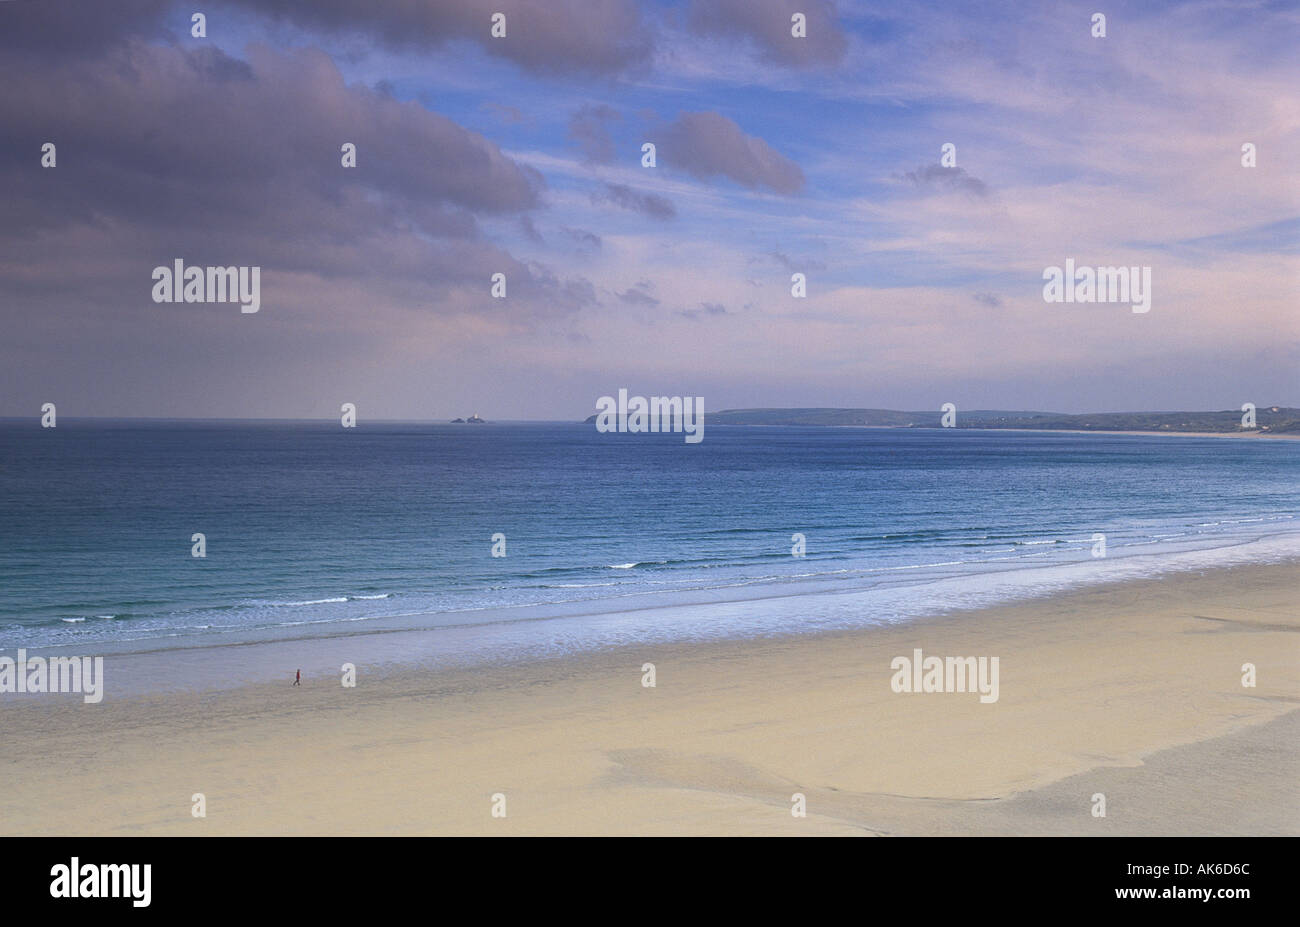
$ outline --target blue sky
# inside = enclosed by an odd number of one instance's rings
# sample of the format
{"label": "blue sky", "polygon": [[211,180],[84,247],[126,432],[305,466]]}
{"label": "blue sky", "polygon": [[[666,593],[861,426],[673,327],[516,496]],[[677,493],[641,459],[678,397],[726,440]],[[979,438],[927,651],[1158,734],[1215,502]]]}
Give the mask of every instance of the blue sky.
{"label": "blue sky", "polygon": [[[704,395],[711,409],[760,405],[1092,409],[1235,408],[1243,402],[1300,404],[1296,165],[1300,160],[1296,6],[1264,3],[865,3],[823,0],[588,0],[529,6],[525,0],[353,4],[234,0],[206,5],[207,37],[190,36],[191,6],[132,0],[110,21],[86,4],[55,0],[53,13],[24,12],[0,54],[31,81],[0,98],[10,131],[0,165],[16,242],[0,268],[0,295],[18,335],[6,350],[2,414],[23,414],[60,395],[64,414],[331,417],[344,400],[375,418],[582,418],[601,394]],[[161,307],[141,298],[140,271],[180,255],[200,264],[259,263],[266,281],[263,312],[241,319],[222,306]],[[1043,303],[1041,271],[1070,257],[1078,264],[1152,266],[1153,310]],[[42,178],[32,152],[58,131],[63,165]],[[513,281],[507,300],[492,300],[485,277],[499,265]],[[492,45],[487,15],[505,9],[511,44]],[[359,145],[356,172],[334,170],[342,140]],[[791,11],[807,11],[808,38],[783,33]],[[115,121],[71,116],[84,95]],[[808,298],[790,296],[790,273],[807,274]],[[639,165],[645,141],[659,145],[656,168]],[[956,169],[939,165],[943,144],[956,145]],[[1091,15],[1106,13],[1107,36],[1091,36]],[[1257,166],[1241,166],[1243,143],[1257,145]],[[158,140],[174,125],[192,140]],[[45,101],[42,114],[18,95]]]}

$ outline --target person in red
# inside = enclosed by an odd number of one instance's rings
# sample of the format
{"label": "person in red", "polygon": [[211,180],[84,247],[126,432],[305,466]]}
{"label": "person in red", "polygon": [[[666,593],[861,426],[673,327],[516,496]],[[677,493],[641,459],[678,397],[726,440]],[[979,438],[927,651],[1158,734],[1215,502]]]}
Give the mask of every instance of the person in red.
{"label": "person in red", "polygon": [[296,673],[295,682],[294,680],[293,686],[300,686],[301,682],[301,671],[299,668]]}

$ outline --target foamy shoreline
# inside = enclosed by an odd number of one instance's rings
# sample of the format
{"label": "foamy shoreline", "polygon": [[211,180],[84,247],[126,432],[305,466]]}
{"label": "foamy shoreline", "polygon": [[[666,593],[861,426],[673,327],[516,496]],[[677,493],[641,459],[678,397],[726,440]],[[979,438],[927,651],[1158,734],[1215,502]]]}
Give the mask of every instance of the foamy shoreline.
{"label": "foamy shoreline", "polygon": [[[756,640],[648,644],[569,657],[438,672],[359,666],[357,688],[343,688],[337,675],[308,675],[302,687],[258,684],[220,693],[169,693],[82,706],[65,701],[5,705],[8,732],[25,747],[0,772],[0,829],[7,833],[202,834],[574,833],[897,834],[958,833],[1300,833],[1294,708],[1300,687],[1297,604],[1300,566],[1294,562],[1229,568],[1103,585],[1031,601],[882,627]],[[985,705],[973,694],[892,692],[890,661],[916,648],[931,654],[1000,657],[1000,698]],[[191,818],[189,800],[196,791],[207,796],[208,818]],[[510,801],[506,819],[491,818],[490,797],[500,792]],[[791,817],[791,795],[806,797],[808,817]],[[1093,794],[1106,794],[1107,817],[1092,816]],[[1241,686],[1245,663],[1255,666],[1256,687]],[[656,687],[643,687],[644,664],[655,664]]]}
{"label": "foamy shoreline", "polygon": [[[106,655],[109,699],[133,698],[153,692],[218,691],[281,680],[298,669],[315,677],[335,673],[344,662],[390,673],[411,669],[432,673],[541,661],[627,647],[801,636],[914,623],[935,616],[1042,601],[1085,589],[1242,565],[1300,560],[1300,532],[1284,531],[1268,536],[1243,538],[1224,546],[1112,557],[1033,566],[1019,563],[1001,570],[960,573],[915,584],[910,578],[870,587],[842,587],[833,582],[765,583],[671,593],[645,593],[605,599],[441,613],[414,612],[359,621],[306,621],[260,633],[204,633],[130,641],[27,648],[33,655]],[[0,693],[0,707],[16,696]]]}

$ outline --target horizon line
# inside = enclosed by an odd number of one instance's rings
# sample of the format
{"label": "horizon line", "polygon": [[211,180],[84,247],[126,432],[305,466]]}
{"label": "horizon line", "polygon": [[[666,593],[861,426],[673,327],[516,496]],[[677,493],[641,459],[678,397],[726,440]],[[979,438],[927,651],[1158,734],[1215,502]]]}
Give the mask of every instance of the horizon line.
{"label": "horizon line", "polygon": [[[338,415],[315,418],[274,416],[260,417],[202,416],[62,415],[63,420],[71,421],[144,422],[243,423],[318,423],[337,421]],[[1213,409],[1146,409],[1092,410],[1084,412],[1063,412],[1054,410],[975,408],[965,410],[966,414],[1004,412],[1067,416],[1128,414],[1231,413],[1240,412],[1239,408]],[[709,414],[718,415],[737,412],[772,411],[782,412],[801,411],[875,411],[913,414],[943,410],[900,409],[872,406],[754,406],[722,409]],[[583,419],[597,413],[590,412],[578,419],[542,418],[521,418],[485,419],[483,423],[494,424],[583,424]],[[366,421],[382,424],[455,424],[466,423],[460,415],[461,422],[446,418],[373,418]],[[15,423],[41,419],[38,412],[30,415],[0,415],[0,423]],[[1300,409],[1300,407],[1276,403],[1255,406],[1259,409]]]}

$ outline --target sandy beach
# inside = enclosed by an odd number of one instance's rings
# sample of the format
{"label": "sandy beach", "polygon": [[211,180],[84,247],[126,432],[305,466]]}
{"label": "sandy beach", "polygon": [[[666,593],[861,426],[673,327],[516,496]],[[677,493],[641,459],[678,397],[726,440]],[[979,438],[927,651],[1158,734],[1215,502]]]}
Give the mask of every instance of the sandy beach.
{"label": "sandy beach", "polygon": [[[5,750],[0,769],[0,832],[12,835],[620,834],[817,835],[1044,834],[1251,835],[1300,833],[1300,626],[1300,564],[1239,567],[1096,587],[1055,597],[871,630],[785,638],[645,647],[473,671],[371,673],[361,665],[356,688],[344,688],[335,677],[209,693],[160,694],[87,705],[70,698],[4,705]],[[898,693],[891,689],[891,661],[920,648],[929,656],[998,656],[1001,682],[996,703],[969,692]],[[806,796],[806,818],[791,815],[793,793]],[[1257,686],[1242,686],[1244,663],[1255,664]],[[194,794],[205,796],[206,818],[191,816]],[[642,685],[646,662],[655,664],[655,687]],[[492,816],[495,795],[505,796],[505,817]],[[1096,794],[1104,794],[1106,817],[1093,816]]]}

